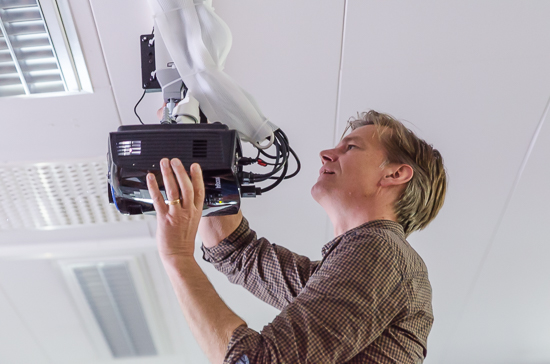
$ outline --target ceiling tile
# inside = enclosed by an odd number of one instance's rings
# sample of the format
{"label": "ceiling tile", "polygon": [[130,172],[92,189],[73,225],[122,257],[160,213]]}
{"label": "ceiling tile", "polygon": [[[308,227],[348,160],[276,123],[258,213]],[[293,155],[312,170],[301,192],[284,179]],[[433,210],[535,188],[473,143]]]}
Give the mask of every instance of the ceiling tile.
{"label": "ceiling tile", "polygon": [[384,2],[369,2],[349,0],[345,35],[339,130],[343,130],[345,121],[359,111],[374,109],[392,114],[441,151],[449,174],[449,186],[446,202],[439,216],[426,231],[414,234],[409,239],[427,262],[434,291],[435,322],[430,339],[429,355],[426,363],[440,363],[455,326],[485,249],[497,227],[498,220],[547,101],[550,81],[550,26],[547,19],[550,4],[542,2],[508,2],[494,1],[453,3],[432,1],[406,3],[394,1]]}
{"label": "ceiling tile", "polygon": [[[550,361],[550,316],[547,311],[550,306],[550,266],[547,261],[550,254],[548,234],[548,225],[550,221],[550,190],[548,184],[550,173],[547,167],[550,154],[550,114],[545,121],[528,162],[508,205],[475,286],[472,291],[453,340],[445,363],[462,363],[467,359],[473,363],[541,363]],[[472,355],[477,361],[471,361]]]}
{"label": "ceiling tile", "polygon": [[7,363],[12,363],[23,362],[40,364],[49,362],[48,358],[46,354],[37,339],[28,328],[25,322],[21,318],[14,305],[5,292],[0,284],[0,317],[2,324],[0,327],[0,362]]}
{"label": "ceiling tile", "polygon": [[94,93],[66,94],[47,94],[28,97],[22,96],[0,98],[1,119],[3,131],[0,135],[0,163],[19,161],[37,162],[102,156],[106,154],[108,132],[115,129],[120,123],[109,80],[91,9],[87,0],[71,0],[70,5],[82,49],[93,86]]}

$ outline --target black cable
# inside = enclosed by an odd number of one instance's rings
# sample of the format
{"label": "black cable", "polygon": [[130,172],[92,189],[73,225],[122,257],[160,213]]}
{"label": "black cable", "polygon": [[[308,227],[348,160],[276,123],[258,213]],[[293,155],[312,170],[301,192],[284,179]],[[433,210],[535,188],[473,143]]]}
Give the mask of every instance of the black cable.
{"label": "black cable", "polygon": [[[281,161],[281,166],[288,165],[289,156],[288,147],[288,143],[285,139],[283,134],[282,136],[280,129],[278,130],[277,131],[277,140],[278,140],[281,147],[282,163]],[[270,179],[275,179],[284,178],[284,175],[283,175],[275,177],[271,177]]]}
{"label": "black cable", "polygon": [[[286,147],[286,143],[281,143],[281,136],[275,132],[275,140],[274,144],[277,149],[275,166],[271,172],[266,174],[255,174],[255,181],[264,181],[268,179],[277,179],[280,177],[271,177],[280,171],[287,163],[288,157],[288,153]],[[283,158],[282,163],[278,163],[281,155]]]}
{"label": "black cable", "polygon": [[[134,112],[136,116],[142,125],[144,125],[144,124],[137,112],[137,107],[143,99],[146,93],[146,91],[145,89],[142,95],[134,107]],[[154,26],[151,33],[153,36],[154,34]]]}
{"label": "black cable", "polygon": [[254,177],[255,181],[264,181],[268,179],[279,171],[281,167],[281,165],[279,162],[279,148],[280,148],[277,141],[275,141],[274,144],[276,148],[277,153],[276,154],[276,161],[274,165],[274,167],[271,172],[264,174],[254,174]]}
{"label": "black cable", "polygon": [[282,129],[278,129],[277,131],[283,138],[287,143],[288,145],[288,138]]}
{"label": "black cable", "polygon": [[136,104],[134,108],[134,112],[138,119],[139,119],[140,123],[144,125],[144,124],[139,116],[137,112],[137,107],[144,97],[146,92],[146,90],[145,89],[141,97]]}
{"label": "black cable", "polygon": [[301,169],[301,163],[297,155],[294,151],[289,145],[288,137],[286,135],[283,130],[279,129],[280,132],[287,144],[288,148],[290,152],[294,157],[296,161],[297,164],[295,172],[290,175],[285,177],[285,179],[288,179],[293,177],[297,175]]}
{"label": "black cable", "polygon": [[277,181],[273,183],[273,184],[267,187],[269,192],[271,189],[282,182],[285,178],[288,171],[288,155],[289,157],[288,145],[286,141],[282,135],[277,135],[278,139],[282,139],[281,147],[283,159],[282,165],[283,169],[282,173],[278,176],[269,178]]}
{"label": "black cable", "polygon": [[266,153],[264,150],[260,149],[259,148],[260,153],[265,156],[271,159],[275,159],[276,157]]}
{"label": "black cable", "polygon": [[292,148],[289,147],[289,149],[291,153],[294,157],[297,163],[297,164],[295,172],[290,175],[285,177],[285,179],[288,179],[293,177],[297,175],[301,169],[301,163],[297,155]]}
{"label": "black cable", "polygon": [[[264,151],[266,150],[262,149],[259,149],[261,148],[256,147],[260,153],[269,158],[274,159],[277,157],[271,155]],[[274,144],[277,139],[276,140],[275,135],[279,129],[275,131],[274,132],[274,139],[275,137]],[[269,136],[268,139],[270,138]]]}
{"label": "black cable", "polygon": [[[273,145],[275,146],[276,150],[276,156],[271,158],[276,160],[274,164],[274,167],[271,172],[264,174],[255,174],[255,180],[259,181],[263,181],[268,179],[271,176],[277,173],[280,169],[279,156],[280,158],[279,148],[280,150],[278,139],[275,137]],[[258,148],[261,153],[262,150]]]}
{"label": "black cable", "polygon": [[280,177],[272,184],[265,188],[261,188],[261,192],[263,193],[267,192],[271,190],[281,183],[284,179],[284,175],[285,176],[288,169],[288,163],[287,165],[285,162],[283,171]]}
{"label": "black cable", "polygon": [[285,177],[285,179],[288,179],[293,177],[297,175],[301,169],[301,163],[297,155],[294,151],[290,146],[289,143],[288,138],[284,132],[280,129],[279,129],[281,134],[286,142],[289,150],[292,155],[295,159],[297,164],[295,172],[290,175]]}
{"label": "black cable", "polygon": [[[261,148],[257,148],[258,150],[255,160],[258,161],[261,154],[275,162],[271,163],[262,159],[261,161],[265,166],[269,165],[273,167],[269,173],[261,174],[253,173],[254,181],[257,182],[263,182],[268,180],[273,180],[275,181],[266,187],[261,189],[262,193],[270,191],[280,184],[283,180],[291,178],[297,175],[301,169],[301,163],[295,151],[290,146],[288,138],[280,128],[273,132],[273,146],[275,149],[275,155],[270,154]],[[296,169],[292,174],[288,175],[289,163],[291,156],[296,160]],[[277,176],[276,176],[279,172],[281,173]]]}
{"label": "black cable", "polygon": [[[287,167],[286,171],[288,171],[288,155],[289,155],[288,151],[287,151],[283,160],[285,161],[282,163],[281,164],[282,167],[286,166]],[[286,179],[286,173],[278,176],[268,178],[272,180],[277,180],[281,178],[284,179]]]}

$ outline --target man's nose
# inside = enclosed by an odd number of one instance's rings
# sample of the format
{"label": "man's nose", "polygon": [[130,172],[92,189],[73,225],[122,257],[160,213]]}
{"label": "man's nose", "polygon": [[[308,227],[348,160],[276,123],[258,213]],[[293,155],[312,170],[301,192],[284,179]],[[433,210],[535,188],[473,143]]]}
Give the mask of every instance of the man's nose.
{"label": "man's nose", "polygon": [[323,164],[327,162],[333,162],[337,160],[337,155],[334,149],[330,149],[328,150],[324,150],[320,152],[320,156]]}

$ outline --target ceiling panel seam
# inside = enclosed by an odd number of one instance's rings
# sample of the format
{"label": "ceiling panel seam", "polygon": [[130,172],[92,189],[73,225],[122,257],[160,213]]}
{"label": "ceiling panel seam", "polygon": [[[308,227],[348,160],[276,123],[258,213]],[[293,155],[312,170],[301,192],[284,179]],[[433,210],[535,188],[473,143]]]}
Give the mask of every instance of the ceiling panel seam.
{"label": "ceiling panel seam", "polygon": [[348,4],[348,0],[344,0],[344,7],[342,25],[341,43],[340,52],[340,56],[338,72],[338,78],[336,99],[335,118],[334,122],[333,137],[333,142],[334,146],[338,141],[337,139],[338,129],[338,122],[340,107],[340,102],[342,82],[342,75],[344,51],[345,41],[346,27]]}
{"label": "ceiling panel seam", "polygon": [[[339,122],[338,121],[340,109],[340,101],[342,82],[342,75],[344,51],[345,38],[346,24],[347,20],[348,0],[345,0],[344,3],[342,25],[342,29],[340,51],[340,56],[338,70],[338,79],[337,86],[336,103],[334,120],[333,137],[333,145],[336,145],[338,141],[337,139]],[[332,225],[328,216],[325,216],[325,241],[332,240],[333,232],[331,229]]]}
{"label": "ceiling panel seam", "polygon": [[95,27],[95,31],[100,45],[102,54],[101,56],[104,65],[107,72],[107,76],[109,80],[110,88],[110,94],[113,100],[117,114],[119,124],[122,125],[122,120],[119,108],[119,105],[116,99],[113,88],[113,81],[111,76],[111,72],[109,66],[105,57],[105,51],[101,36],[98,29],[99,26],[92,2],[90,0],[88,3],[93,19]]}
{"label": "ceiling panel seam", "polygon": [[38,339],[38,338],[31,329],[30,327],[24,319],[19,311],[18,312],[16,305],[12,301],[9,296],[0,284],[0,294],[4,296],[9,305],[13,310],[28,333],[32,338],[36,345],[38,346],[39,350],[43,353],[44,357],[48,363],[53,363],[47,352]]}
{"label": "ceiling panel seam", "polygon": [[[521,164],[510,191],[507,197],[504,205],[488,243],[482,255],[482,257],[474,275],[472,282],[469,287],[457,320],[451,332],[451,340],[447,340],[447,347],[451,344],[452,340],[456,333],[457,329],[461,322],[478,282],[486,262],[495,244],[496,237],[499,231],[512,199],[517,189],[522,176],[539,136],[545,121],[547,118],[550,111],[550,96],[542,114]],[[445,353],[450,353],[450,350],[444,350]],[[444,361],[445,363],[448,357],[444,357]]]}

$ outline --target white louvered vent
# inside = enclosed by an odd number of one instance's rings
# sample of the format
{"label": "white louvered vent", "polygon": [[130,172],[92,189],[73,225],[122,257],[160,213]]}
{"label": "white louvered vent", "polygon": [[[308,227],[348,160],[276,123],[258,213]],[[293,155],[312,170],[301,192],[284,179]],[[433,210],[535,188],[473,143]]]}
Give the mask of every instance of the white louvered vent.
{"label": "white louvered vent", "polygon": [[[87,72],[81,62],[80,47],[76,38],[73,34],[67,34],[74,32],[74,24],[67,14],[65,1],[46,1],[41,5],[40,0],[0,0],[0,96],[28,95],[33,94],[68,91],[79,91],[83,89],[82,81],[87,86],[88,77]],[[63,21],[58,20],[64,16]]]}
{"label": "white louvered vent", "polygon": [[100,328],[114,358],[157,355],[156,349],[130,272],[126,263],[100,263],[73,267],[74,274],[90,308]]}
{"label": "white louvered vent", "polygon": [[107,163],[101,159],[75,162],[0,166],[0,230],[25,229],[38,229],[113,223],[146,219],[143,215],[126,216],[119,213],[113,205],[109,204],[107,190]]}
{"label": "white louvered vent", "polygon": [[163,323],[163,318],[160,314],[157,297],[149,283],[151,278],[143,265],[143,256],[139,255],[100,258],[63,260],[58,262],[90,339],[101,362],[122,358],[150,356],[162,356],[172,352],[169,342],[168,332]]}
{"label": "white louvered vent", "polygon": [[39,5],[37,0],[0,0],[0,28],[2,32],[2,38],[0,38],[0,72],[1,76],[0,87],[0,96],[8,96],[15,95],[65,91],[65,85],[53,46]]}

